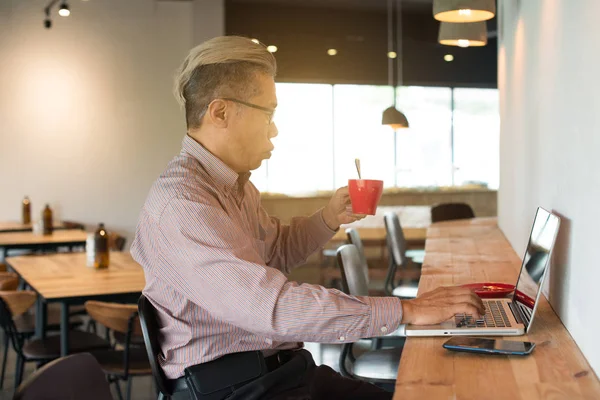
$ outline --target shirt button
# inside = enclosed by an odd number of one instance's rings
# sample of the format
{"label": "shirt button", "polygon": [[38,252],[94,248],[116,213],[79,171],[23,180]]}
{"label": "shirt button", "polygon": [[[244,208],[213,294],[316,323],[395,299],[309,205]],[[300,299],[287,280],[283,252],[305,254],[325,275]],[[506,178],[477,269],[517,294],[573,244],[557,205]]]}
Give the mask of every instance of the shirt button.
{"label": "shirt button", "polygon": [[389,329],[385,326],[384,326],[382,327],[381,328],[381,332],[386,333],[388,330]]}
{"label": "shirt button", "polygon": [[340,336],[339,339],[340,341],[344,341],[345,339],[345,337],[344,336]]}

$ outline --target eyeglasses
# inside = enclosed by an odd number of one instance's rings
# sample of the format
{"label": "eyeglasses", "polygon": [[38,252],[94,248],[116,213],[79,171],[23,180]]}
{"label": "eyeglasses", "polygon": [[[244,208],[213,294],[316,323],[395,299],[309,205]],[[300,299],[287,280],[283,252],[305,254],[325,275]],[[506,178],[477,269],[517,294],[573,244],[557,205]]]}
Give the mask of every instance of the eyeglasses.
{"label": "eyeglasses", "polygon": [[252,108],[265,112],[268,116],[268,123],[270,126],[273,122],[274,117],[275,113],[276,110],[271,108],[264,107],[237,99],[233,98],[222,98],[222,100],[230,101],[233,102]]}

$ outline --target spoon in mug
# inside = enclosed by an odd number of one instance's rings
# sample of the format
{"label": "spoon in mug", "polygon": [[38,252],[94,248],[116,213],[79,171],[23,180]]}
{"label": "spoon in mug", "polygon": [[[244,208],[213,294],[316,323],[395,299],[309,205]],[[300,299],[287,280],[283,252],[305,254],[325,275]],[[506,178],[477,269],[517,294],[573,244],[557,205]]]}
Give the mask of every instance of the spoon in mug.
{"label": "spoon in mug", "polygon": [[357,158],[355,160],[355,164],[359,178],[359,179],[363,179],[361,177],[360,160],[361,159]]}

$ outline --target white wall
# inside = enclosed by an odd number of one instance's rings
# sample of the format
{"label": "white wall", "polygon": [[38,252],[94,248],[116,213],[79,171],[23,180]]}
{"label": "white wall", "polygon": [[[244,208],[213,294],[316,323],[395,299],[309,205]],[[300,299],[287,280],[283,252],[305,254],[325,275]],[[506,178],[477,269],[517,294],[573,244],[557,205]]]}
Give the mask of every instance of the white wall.
{"label": "white wall", "polygon": [[600,260],[597,250],[600,246],[600,156],[600,53],[598,49],[600,0],[501,0],[499,8],[500,41],[499,50],[499,79],[501,114],[501,166],[499,198],[499,224],[517,252],[523,253],[536,206],[540,205],[563,216],[546,293],[553,307],[596,372],[600,375],[600,344],[597,338],[600,330],[599,307]]}
{"label": "white wall", "polygon": [[[58,218],[85,222],[91,228],[99,222],[105,222],[108,228],[126,235],[131,239],[140,209],[151,185],[170,159],[179,152],[181,141],[185,134],[185,120],[171,92],[174,72],[191,47],[198,44],[196,37],[204,39],[223,34],[223,24],[214,23],[216,13],[223,12],[223,0],[187,2],[157,2],[153,0],[70,1],[72,16],[60,18],[54,9],[53,28],[47,31],[43,26],[45,0],[1,0],[0,8],[0,220],[20,220],[20,201],[24,195],[29,195],[33,205],[33,215],[37,217],[45,202],[54,207]],[[205,17],[201,8],[205,6],[210,10]]]}

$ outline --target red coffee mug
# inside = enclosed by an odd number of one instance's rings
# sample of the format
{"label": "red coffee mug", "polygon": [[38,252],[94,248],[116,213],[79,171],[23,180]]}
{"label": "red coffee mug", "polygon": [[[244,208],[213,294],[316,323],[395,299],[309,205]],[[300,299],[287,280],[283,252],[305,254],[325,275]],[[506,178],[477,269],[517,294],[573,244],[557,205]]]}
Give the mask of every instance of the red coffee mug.
{"label": "red coffee mug", "polygon": [[352,207],[352,211],[354,214],[375,215],[378,203],[381,197],[383,189],[383,181],[379,180],[359,179],[350,179],[348,182],[349,191]]}

